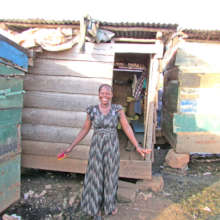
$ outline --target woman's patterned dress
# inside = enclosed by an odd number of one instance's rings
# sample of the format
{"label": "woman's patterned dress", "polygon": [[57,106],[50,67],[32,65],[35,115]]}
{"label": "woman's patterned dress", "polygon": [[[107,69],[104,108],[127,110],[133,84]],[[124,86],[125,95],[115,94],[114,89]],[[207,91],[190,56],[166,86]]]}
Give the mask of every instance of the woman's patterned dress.
{"label": "woman's patterned dress", "polygon": [[99,105],[87,107],[87,113],[88,113],[94,129],[94,133],[92,139],[89,155],[87,170],[85,175],[83,193],[82,191],[81,207],[84,212],[92,216],[96,215],[103,207],[105,214],[111,214],[115,210],[116,206],[116,199],[118,184],[118,176],[120,160],[119,143],[117,131],[117,127],[119,116],[119,111],[123,107],[120,105],[112,104],[109,113],[106,115],[102,114],[98,106]]}

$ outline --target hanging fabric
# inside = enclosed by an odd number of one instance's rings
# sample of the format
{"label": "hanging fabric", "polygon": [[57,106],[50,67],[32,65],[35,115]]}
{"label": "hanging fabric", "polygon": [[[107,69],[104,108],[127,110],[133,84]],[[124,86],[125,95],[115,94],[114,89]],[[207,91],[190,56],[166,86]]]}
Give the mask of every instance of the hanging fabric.
{"label": "hanging fabric", "polygon": [[145,78],[146,78],[146,73],[144,72],[142,72],[142,74],[138,80],[137,83],[136,88],[134,93],[134,97],[137,101],[138,100],[141,94]]}

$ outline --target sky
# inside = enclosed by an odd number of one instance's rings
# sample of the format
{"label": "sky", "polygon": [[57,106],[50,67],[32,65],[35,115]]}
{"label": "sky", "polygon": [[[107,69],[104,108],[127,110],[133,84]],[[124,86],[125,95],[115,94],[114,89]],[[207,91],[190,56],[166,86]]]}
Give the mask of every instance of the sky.
{"label": "sky", "polygon": [[220,15],[219,11],[218,0],[150,0],[152,1],[144,0],[87,0],[89,1],[81,0],[82,1],[74,0],[10,0],[6,0],[1,3],[1,9],[0,18],[19,18],[23,19],[34,18],[39,18],[55,20],[79,20],[84,15],[89,14],[92,18],[103,21],[116,22],[136,22],[165,23],[178,24],[180,28],[185,28],[213,30],[220,29]]}

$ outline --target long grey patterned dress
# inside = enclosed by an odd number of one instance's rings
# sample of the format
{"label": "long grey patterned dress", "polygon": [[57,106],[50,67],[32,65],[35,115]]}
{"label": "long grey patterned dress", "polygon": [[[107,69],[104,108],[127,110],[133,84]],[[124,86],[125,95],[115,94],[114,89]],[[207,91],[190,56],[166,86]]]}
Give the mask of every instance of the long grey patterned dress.
{"label": "long grey patterned dress", "polygon": [[84,180],[84,185],[82,194],[81,205],[82,210],[86,213],[92,216],[96,215],[103,207],[105,214],[111,214],[115,210],[116,206],[116,199],[118,184],[118,176],[120,160],[119,143],[117,131],[117,127],[119,116],[119,111],[123,107],[120,105],[112,104],[109,113],[106,115],[102,114],[98,106],[99,105],[87,107],[87,113],[88,113],[94,129],[94,133],[92,139],[90,148],[88,164],[87,169]]}

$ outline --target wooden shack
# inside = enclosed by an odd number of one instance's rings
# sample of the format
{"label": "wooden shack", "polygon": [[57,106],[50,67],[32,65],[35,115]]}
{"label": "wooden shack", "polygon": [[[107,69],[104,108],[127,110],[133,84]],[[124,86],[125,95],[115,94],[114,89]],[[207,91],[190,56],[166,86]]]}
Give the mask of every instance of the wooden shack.
{"label": "wooden shack", "polygon": [[[218,97],[220,93],[220,67],[218,55],[220,50],[219,31],[212,32],[210,31],[198,31],[186,30],[184,36],[188,38],[180,39],[179,37],[173,38],[171,42],[164,59],[164,81],[162,130],[164,135],[175,150],[179,153],[220,153],[220,131],[219,120],[220,118]],[[204,39],[200,38],[207,37]]]}
{"label": "wooden shack", "polygon": [[[148,148],[153,149],[155,141],[156,115],[157,101],[157,89],[160,70],[160,65],[163,54],[163,39],[166,39],[176,31],[176,25],[148,24],[111,23],[101,22],[99,27],[114,33],[114,37],[109,41],[105,43],[97,43],[85,42],[83,53],[77,45],[68,50],[57,52],[52,52],[44,51],[36,54],[33,59],[33,64],[25,78],[24,83],[25,94],[24,101],[22,135],[22,167],[72,172],[81,173],[85,173],[87,162],[90,142],[92,135],[92,130],[87,136],[72,152],[68,158],[59,162],[56,157],[58,153],[65,149],[73,140],[81,128],[86,116],[86,106],[98,104],[98,88],[100,84],[105,83],[113,85],[114,94],[113,103],[117,103],[122,104],[126,112],[130,110],[128,118],[131,123],[137,137],[143,146]],[[120,150],[121,155],[120,168],[120,177],[143,179],[151,179],[152,175],[152,170],[153,154],[143,159],[135,152],[133,148],[128,147],[129,143],[122,131],[119,124]],[[17,28],[22,26],[23,29],[32,27],[45,28],[58,28],[66,27],[74,29],[79,29],[79,22],[59,22],[58,24],[49,22],[35,23],[30,21],[26,23],[6,21],[3,23],[9,27]],[[132,102],[132,83],[135,77],[145,72],[145,86],[142,92],[142,98],[140,107],[142,111],[138,116],[132,112],[134,106]],[[135,131],[136,126],[140,131]],[[132,123],[135,117],[135,123]]]}

